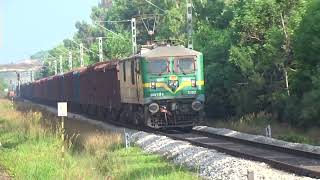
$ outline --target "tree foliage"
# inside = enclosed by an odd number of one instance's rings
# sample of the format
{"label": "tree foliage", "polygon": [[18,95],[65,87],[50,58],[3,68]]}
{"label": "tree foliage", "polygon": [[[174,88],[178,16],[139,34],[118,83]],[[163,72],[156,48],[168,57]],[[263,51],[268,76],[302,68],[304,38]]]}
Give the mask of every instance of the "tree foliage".
{"label": "tree foliage", "polygon": [[2,78],[0,78],[0,96],[5,96],[6,94],[5,89],[9,87],[8,86]]}
{"label": "tree foliage", "polygon": [[[320,111],[317,103],[320,98],[320,63],[320,56],[318,52],[320,44],[320,2],[316,0],[199,0],[193,0],[194,30],[194,46],[196,50],[203,52],[205,59],[206,89],[207,99],[207,111],[209,116],[223,118],[231,116],[237,116],[264,111],[271,113],[277,119],[299,125],[309,125],[313,123],[319,123]],[[55,57],[61,56],[61,51],[72,52],[75,66],[79,66],[79,43],[83,43],[85,47],[92,51],[85,51],[85,64],[88,65],[98,61],[98,44],[97,37],[104,37],[103,44],[103,52],[105,59],[118,59],[132,55],[131,40],[131,22],[121,20],[129,20],[136,16],[138,29],[138,44],[145,44],[150,38],[147,31],[153,29],[153,24],[156,24],[154,40],[169,39],[177,39],[185,46],[187,41],[186,28],[186,1],[176,0],[151,0],[158,8],[145,1],[137,0],[114,0],[111,8],[105,8],[99,5],[92,8],[91,18],[93,22],[76,22],[77,30],[73,38],[64,40],[61,44],[45,53],[41,52],[33,57],[38,57],[42,54],[48,57],[47,53]],[[45,76],[53,74],[53,61],[48,59],[44,63],[49,67],[42,72]],[[98,26],[105,27],[123,37],[123,39]],[[154,13],[157,17],[142,21],[141,17],[145,18]],[[68,70],[67,56],[64,55],[65,62],[64,69]]]}

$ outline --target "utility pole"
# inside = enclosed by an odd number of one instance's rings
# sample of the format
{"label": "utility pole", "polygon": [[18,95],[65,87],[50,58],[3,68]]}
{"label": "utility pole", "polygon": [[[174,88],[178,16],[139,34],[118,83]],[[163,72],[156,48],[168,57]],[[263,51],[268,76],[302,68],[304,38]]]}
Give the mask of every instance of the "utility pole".
{"label": "utility pole", "polygon": [[188,40],[188,47],[189,49],[193,49],[193,32],[192,17],[192,0],[186,0],[187,2],[187,24]]}
{"label": "utility pole", "polygon": [[59,66],[60,74],[63,74],[63,58],[61,54],[59,57]]}
{"label": "utility pole", "polygon": [[84,54],[83,47],[83,43],[80,43],[80,67],[84,67],[84,59],[83,54],[84,56],[83,52]]}
{"label": "utility pole", "polygon": [[72,57],[72,53],[73,52],[69,51],[69,60],[68,58],[69,62],[69,70],[72,70],[73,68]]}
{"label": "utility pole", "polygon": [[20,97],[21,81],[21,73],[17,71],[16,71],[18,83],[18,94],[16,94]]}
{"label": "utility pole", "polygon": [[132,37],[132,46],[133,54],[134,56],[137,52],[137,39],[136,24],[136,19],[134,18],[132,18],[131,21]]}
{"label": "utility pole", "polygon": [[55,71],[55,75],[59,74],[58,73],[57,60],[58,59],[54,59]]}
{"label": "utility pole", "polygon": [[34,73],[31,69],[30,74],[30,79],[32,83],[34,80]]}
{"label": "utility pole", "polygon": [[102,62],[103,60],[103,48],[102,37],[100,37],[98,38],[99,44],[99,61]]}

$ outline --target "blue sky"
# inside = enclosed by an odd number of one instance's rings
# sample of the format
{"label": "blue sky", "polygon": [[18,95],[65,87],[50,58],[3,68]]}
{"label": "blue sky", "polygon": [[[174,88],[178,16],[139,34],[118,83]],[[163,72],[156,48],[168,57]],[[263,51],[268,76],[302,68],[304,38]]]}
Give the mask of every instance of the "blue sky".
{"label": "blue sky", "polygon": [[90,22],[91,7],[98,5],[99,0],[0,0],[0,64],[15,62],[27,58],[31,55],[41,50],[46,50],[51,48],[60,43],[63,39],[72,37],[76,30],[75,26],[75,22],[79,20],[83,20]]}

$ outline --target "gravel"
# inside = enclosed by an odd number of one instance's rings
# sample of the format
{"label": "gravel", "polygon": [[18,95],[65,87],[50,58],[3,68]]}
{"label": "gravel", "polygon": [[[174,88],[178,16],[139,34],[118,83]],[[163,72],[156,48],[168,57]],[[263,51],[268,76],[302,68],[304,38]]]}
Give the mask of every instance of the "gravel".
{"label": "gravel", "polygon": [[193,129],[195,130],[221,135],[247,140],[254,142],[264,143],[278,146],[283,147],[299,150],[320,154],[320,146],[315,146],[306,144],[294,143],[284,141],[259,135],[254,135],[240,132],[228,129],[222,128],[216,128],[204,126],[198,126]]}
{"label": "gravel", "polygon": [[271,179],[284,180],[313,179],[311,178],[299,176],[271,168],[271,167],[264,163],[256,162],[235,157],[213,150],[200,147],[194,146],[189,143],[182,141],[173,140],[167,137],[143,132],[136,132],[131,135],[131,141],[143,149],[146,153],[156,153],[170,160],[175,164],[185,166],[189,168],[194,169],[199,173],[199,175],[205,179],[242,180],[247,180],[248,172],[253,172],[256,179],[266,180]]}

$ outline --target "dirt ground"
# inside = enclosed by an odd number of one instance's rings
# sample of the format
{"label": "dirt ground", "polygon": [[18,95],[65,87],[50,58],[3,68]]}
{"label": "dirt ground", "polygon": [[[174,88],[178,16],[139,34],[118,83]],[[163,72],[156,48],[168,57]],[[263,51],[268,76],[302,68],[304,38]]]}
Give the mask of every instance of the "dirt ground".
{"label": "dirt ground", "polygon": [[0,167],[0,180],[9,180],[12,178],[4,171],[6,170],[2,169],[1,165]]}

